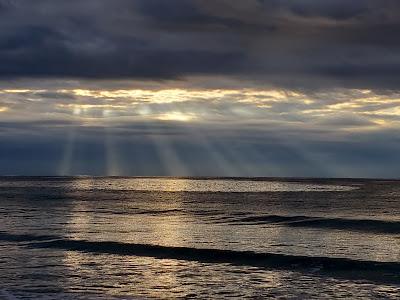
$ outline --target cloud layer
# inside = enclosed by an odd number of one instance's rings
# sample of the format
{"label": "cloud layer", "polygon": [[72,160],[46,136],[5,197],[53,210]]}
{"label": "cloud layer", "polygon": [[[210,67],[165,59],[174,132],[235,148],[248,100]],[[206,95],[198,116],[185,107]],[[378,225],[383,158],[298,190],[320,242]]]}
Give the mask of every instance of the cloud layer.
{"label": "cloud layer", "polygon": [[51,175],[89,174],[104,175],[199,175],[246,176],[399,177],[400,80],[400,2],[395,0],[156,0],[77,0],[65,1],[43,0],[0,0],[0,174]]}
{"label": "cloud layer", "polygon": [[235,90],[159,89],[106,90],[102,89],[56,89],[0,89],[1,104],[0,111],[0,135],[2,142],[0,149],[0,172],[4,174],[25,174],[61,175],[84,174],[109,175],[256,176],[397,177],[398,173],[400,142],[398,132],[400,119],[399,114],[400,95],[396,93],[379,94],[370,90],[354,90],[344,89],[326,92],[303,93],[287,90],[273,90],[239,89]]}
{"label": "cloud layer", "polygon": [[251,0],[247,1],[233,0],[170,0],[124,0],[108,1],[104,0],[60,1],[43,0],[33,1],[20,0],[4,1],[0,2],[1,23],[0,36],[0,76],[4,78],[27,77],[52,77],[122,79],[149,79],[153,80],[185,78],[202,75],[213,76],[222,75],[292,88],[342,87],[388,89],[397,89],[400,72],[399,42],[397,37],[400,26],[400,4],[394,0],[319,1],[315,0]]}

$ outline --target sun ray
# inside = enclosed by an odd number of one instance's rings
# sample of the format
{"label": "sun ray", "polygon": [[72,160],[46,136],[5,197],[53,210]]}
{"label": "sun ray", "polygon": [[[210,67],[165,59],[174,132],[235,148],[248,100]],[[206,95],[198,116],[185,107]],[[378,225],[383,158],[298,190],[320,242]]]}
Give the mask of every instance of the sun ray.
{"label": "sun ray", "polygon": [[66,141],[63,153],[58,172],[59,175],[62,176],[72,175],[72,166],[73,162],[76,139],[76,129],[77,128],[74,127],[70,128],[68,134],[66,138]]}
{"label": "sun ray", "polygon": [[113,136],[113,132],[112,132],[110,127],[106,124],[103,128],[104,128],[104,142],[105,154],[106,172],[107,176],[117,176],[121,175],[121,171],[119,162],[118,151],[118,147],[115,142],[115,138]]}

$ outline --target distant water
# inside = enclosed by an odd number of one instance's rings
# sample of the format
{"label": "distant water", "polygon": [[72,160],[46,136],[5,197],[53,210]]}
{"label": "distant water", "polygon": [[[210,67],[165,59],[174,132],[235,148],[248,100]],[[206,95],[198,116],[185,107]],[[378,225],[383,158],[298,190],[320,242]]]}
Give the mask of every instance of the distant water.
{"label": "distant water", "polygon": [[225,178],[189,179],[167,178],[15,177],[0,177],[0,299],[116,299],[159,298],[217,298],[334,299],[400,299],[400,181],[391,181],[278,179],[229,179]]}

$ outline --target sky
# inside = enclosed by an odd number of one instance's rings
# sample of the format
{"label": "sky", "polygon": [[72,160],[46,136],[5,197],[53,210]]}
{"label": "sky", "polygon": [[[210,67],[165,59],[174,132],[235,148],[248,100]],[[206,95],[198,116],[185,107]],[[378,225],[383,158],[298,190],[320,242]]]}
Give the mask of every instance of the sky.
{"label": "sky", "polygon": [[220,176],[348,177],[399,178],[400,174],[400,28],[400,2],[396,0],[158,0],[0,0],[0,175]]}

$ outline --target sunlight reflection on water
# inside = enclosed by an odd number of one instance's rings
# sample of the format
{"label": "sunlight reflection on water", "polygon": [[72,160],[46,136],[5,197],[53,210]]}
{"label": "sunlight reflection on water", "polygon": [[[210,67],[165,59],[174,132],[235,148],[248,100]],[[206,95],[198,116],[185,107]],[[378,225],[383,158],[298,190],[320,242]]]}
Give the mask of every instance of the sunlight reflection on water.
{"label": "sunlight reflection on water", "polygon": [[[4,178],[0,179],[0,300],[3,293],[23,299],[40,299],[43,294],[49,299],[132,299],[145,298],[252,299],[256,298],[305,299],[363,299],[374,298],[397,299],[399,285],[395,281],[400,256],[398,240],[400,231],[399,206],[400,184],[395,182],[344,180],[289,180],[285,181],[244,179],[112,178],[75,177],[43,178]],[[347,270],[336,266],[337,259],[346,260],[359,271],[348,274]],[[274,255],[273,264],[260,265],[260,257]],[[320,257],[328,267],[321,265]],[[361,271],[368,267],[368,272]]]}
{"label": "sunlight reflection on water", "polygon": [[[235,193],[258,192],[303,192],[352,191],[359,187],[352,185],[316,184],[310,183],[286,182],[247,180],[217,179],[210,180],[206,179],[186,179],[164,178],[98,178],[82,177],[69,181],[69,188],[79,190],[89,190],[146,191],[185,192],[226,192]],[[57,179],[58,180],[32,181],[11,181],[4,180],[0,181],[0,187],[38,187],[55,188],[65,186],[65,181]]]}

